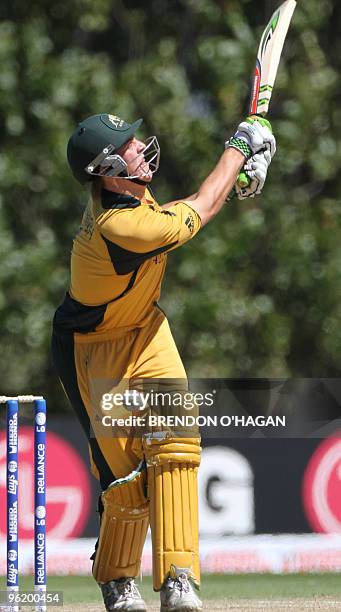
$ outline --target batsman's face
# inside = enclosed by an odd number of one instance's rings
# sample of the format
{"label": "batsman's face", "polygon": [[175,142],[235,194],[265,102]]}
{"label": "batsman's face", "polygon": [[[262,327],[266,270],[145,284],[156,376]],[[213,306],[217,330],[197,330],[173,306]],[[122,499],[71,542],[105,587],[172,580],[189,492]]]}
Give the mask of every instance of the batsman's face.
{"label": "batsman's face", "polygon": [[128,174],[132,176],[136,176],[144,182],[150,182],[152,179],[152,172],[149,165],[144,156],[144,151],[146,147],[145,143],[139,140],[134,137],[123,146],[120,151],[121,156],[127,164],[128,168],[127,169]]}

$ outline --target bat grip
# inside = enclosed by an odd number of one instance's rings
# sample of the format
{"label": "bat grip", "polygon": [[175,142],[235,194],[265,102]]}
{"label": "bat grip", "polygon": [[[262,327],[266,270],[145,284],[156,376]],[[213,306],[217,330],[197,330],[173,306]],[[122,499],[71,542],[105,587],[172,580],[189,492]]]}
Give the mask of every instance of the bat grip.
{"label": "bat grip", "polygon": [[249,177],[247,176],[245,172],[241,172],[238,177],[237,182],[239,187],[241,188],[245,188],[249,186],[250,182],[251,182]]}

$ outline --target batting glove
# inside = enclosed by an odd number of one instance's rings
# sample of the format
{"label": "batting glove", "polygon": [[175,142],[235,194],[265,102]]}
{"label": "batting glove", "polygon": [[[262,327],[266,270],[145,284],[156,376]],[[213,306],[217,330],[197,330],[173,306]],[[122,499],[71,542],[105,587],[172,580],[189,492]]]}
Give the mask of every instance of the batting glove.
{"label": "batting glove", "polygon": [[263,118],[254,116],[252,117],[248,117],[246,121],[242,122],[238,127],[237,131],[231,139],[225,143],[225,148],[234,148],[240,151],[245,157],[247,159],[260,152],[266,150],[270,152],[271,160],[276,151],[276,140],[273,134],[270,122]]}
{"label": "batting glove", "polygon": [[243,171],[251,181],[247,187],[241,187],[237,181],[235,185],[235,191],[239,200],[244,200],[248,198],[253,198],[257,195],[260,195],[264,186],[267,176],[268,170],[272,160],[270,151],[268,150],[256,154],[245,163]]}

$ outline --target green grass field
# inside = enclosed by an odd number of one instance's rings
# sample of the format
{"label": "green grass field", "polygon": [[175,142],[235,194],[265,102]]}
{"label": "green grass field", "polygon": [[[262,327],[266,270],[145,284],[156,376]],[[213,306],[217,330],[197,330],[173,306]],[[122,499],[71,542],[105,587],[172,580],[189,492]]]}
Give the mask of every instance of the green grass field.
{"label": "green grass field", "polygon": [[[341,576],[337,574],[279,575],[250,575],[204,575],[202,581],[201,596],[204,601],[233,600],[273,600],[288,599],[292,600],[297,598],[321,600],[325,598],[339,601],[339,610],[341,610]],[[84,576],[53,576],[48,578],[48,589],[63,591],[64,606],[75,603],[96,604],[101,602],[100,592],[92,578]],[[142,582],[138,581],[141,592],[146,601],[153,603],[158,601],[158,594],[152,592],[151,579],[149,576],[143,578]],[[20,586],[22,590],[32,589],[32,580],[28,577],[21,577]],[[5,582],[1,577],[1,588],[4,588]]]}

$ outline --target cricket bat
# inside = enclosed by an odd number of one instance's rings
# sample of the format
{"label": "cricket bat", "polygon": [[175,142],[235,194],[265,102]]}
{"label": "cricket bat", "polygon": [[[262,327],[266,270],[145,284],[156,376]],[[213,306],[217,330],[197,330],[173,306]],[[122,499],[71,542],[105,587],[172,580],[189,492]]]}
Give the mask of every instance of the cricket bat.
{"label": "cricket bat", "polygon": [[[259,47],[253,81],[249,110],[249,115],[257,115],[265,117],[268,112],[273,89],[277,74],[283,48],[293,14],[297,5],[296,0],[286,0],[274,13],[263,33]],[[242,172],[238,178],[238,183],[240,187],[247,187],[251,181],[246,174]]]}

